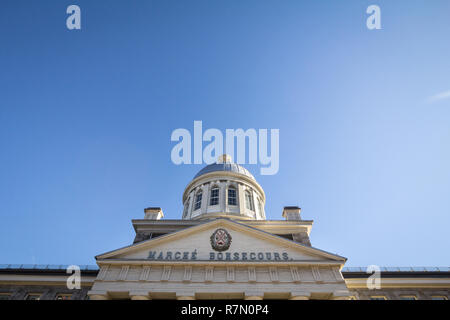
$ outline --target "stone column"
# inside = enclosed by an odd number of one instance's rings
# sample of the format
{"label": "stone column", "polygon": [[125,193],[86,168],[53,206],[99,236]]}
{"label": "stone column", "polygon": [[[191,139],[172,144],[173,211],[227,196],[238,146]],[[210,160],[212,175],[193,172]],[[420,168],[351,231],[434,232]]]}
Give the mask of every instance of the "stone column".
{"label": "stone column", "polygon": [[201,214],[203,214],[207,213],[208,205],[209,205],[210,187],[210,183],[206,183],[202,188],[202,200],[201,209]]}
{"label": "stone column", "polygon": [[258,203],[258,209],[260,217],[258,218],[261,220],[265,220],[266,218],[265,219],[264,203],[262,197],[260,197]]}
{"label": "stone column", "polygon": [[262,220],[259,217],[259,206],[258,195],[253,188],[251,191],[251,193],[253,200],[253,204],[255,216],[255,219],[260,220]]}
{"label": "stone column", "polygon": [[219,185],[219,202],[220,212],[221,212],[225,213],[226,211],[227,191],[227,184],[224,182],[220,182]]}
{"label": "stone column", "polygon": [[195,193],[192,191],[191,191],[188,197],[189,197],[188,211],[186,217],[186,219],[190,219],[192,214],[193,208],[193,204],[195,200]]}
{"label": "stone column", "polygon": [[238,199],[239,213],[240,215],[244,215],[246,210],[245,202],[245,198],[244,187],[241,183],[238,184],[237,195]]}

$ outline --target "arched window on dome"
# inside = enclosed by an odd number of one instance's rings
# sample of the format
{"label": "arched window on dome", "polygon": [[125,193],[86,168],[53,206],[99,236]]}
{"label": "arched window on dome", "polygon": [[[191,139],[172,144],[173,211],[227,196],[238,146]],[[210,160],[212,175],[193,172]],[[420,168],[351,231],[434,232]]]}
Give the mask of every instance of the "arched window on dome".
{"label": "arched window on dome", "polygon": [[254,211],[254,204],[252,195],[249,191],[245,191],[246,207],[248,209],[252,211]]}
{"label": "arched window on dome", "polygon": [[214,186],[211,190],[210,197],[210,201],[209,205],[211,206],[218,205],[219,203],[219,188],[216,186]]}
{"label": "arched window on dome", "polygon": [[202,191],[200,191],[196,194],[194,206],[194,210],[197,210],[201,208],[202,198]]}
{"label": "arched window on dome", "polygon": [[236,188],[232,186],[228,188],[228,205],[237,205]]}

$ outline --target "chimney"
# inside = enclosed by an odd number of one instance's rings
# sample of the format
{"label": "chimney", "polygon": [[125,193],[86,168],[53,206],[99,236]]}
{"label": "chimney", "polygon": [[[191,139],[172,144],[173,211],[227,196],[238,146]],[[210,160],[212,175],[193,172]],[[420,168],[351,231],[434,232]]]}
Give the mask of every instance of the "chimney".
{"label": "chimney", "polygon": [[145,209],[144,208],[145,215],[144,219],[155,220],[160,220],[164,215],[162,209],[159,207],[150,207]]}
{"label": "chimney", "polygon": [[287,220],[301,220],[300,214],[301,208],[300,208],[297,206],[285,206],[283,210],[282,216]]}

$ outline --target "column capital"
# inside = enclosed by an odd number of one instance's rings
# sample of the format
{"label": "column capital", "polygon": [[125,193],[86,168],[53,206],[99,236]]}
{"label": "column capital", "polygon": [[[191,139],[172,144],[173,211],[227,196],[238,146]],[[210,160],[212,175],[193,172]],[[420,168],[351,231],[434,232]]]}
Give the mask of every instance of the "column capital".
{"label": "column capital", "polygon": [[309,300],[310,298],[310,292],[299,290],[300,291],[295,291],[291,292],[291,298],[290,296],[289,300]]}
{"label": "column capital", "polygon": [[182,295],[178,296],[175,298],[178,300],[196,300],[195,297],[196,296],[180,296]]}
{"label": "column capital", "polygon": [[130,299],[133,300],[151,300],[149,296],[141,295],[131,295],[130,293]]}
{"label": "column capital", "polygon": [[90,300],[110,300],[109,296],[107,292],[108,291],[98,290],[91,290],[86,294],[88,295]]}
{"label": "column capital", "polygon": [[349,300],[349,296],[351,295],[349,291],[347,290],[338,290],[333,292],[332,300]]}
{"label": "column capital", "polygon": [[310,297],[305,295],[295,295],[294,297],[294,295],[290,297],[289,300],[309,300]]}
{"label": "column capital", "polygon": [[131,300],[151,300],[150,296],[149,295],[148,291],[130,291],[129,294]]}
{"label": "column capital", "polygon": [[263,300],[264,294],[263,292],[255,291],[250,291],[248,292],[244,292],[244,300]]}
{"label": "column capital", "polygon": [[245,300],[263,300],[263,296],[247,295],[246,295],[244,299]]}

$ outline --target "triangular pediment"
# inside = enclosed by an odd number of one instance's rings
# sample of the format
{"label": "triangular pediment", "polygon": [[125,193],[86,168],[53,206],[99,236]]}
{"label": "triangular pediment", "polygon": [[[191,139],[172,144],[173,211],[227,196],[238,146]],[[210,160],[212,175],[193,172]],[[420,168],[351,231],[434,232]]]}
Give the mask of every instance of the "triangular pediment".
{"label": "triangular pediment", "polygon": [[[176,232],[138,243],[97,256],[97,260],[116,260],[169,261],[228,261],[251,262],[295,262],[330,263],[345,264],[346,258],[314,248],[256,229],[235,221],[226,219],[216,219]],[[228,249],[220,252],[221,247],[214,244],[215,239],[211,240],[212,234],[219,229],[223,229],[231,239]]]}

